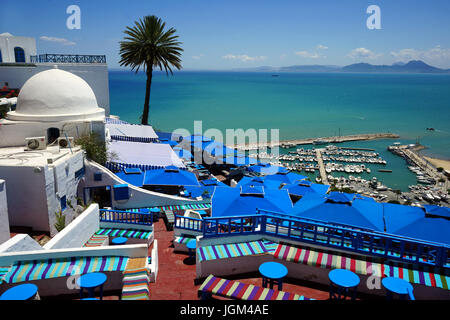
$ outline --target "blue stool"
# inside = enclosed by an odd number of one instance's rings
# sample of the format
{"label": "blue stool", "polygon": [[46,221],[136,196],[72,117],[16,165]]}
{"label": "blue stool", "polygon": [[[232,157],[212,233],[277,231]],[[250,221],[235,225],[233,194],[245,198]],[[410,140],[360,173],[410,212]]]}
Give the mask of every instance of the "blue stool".
{"label": "blue stool", "polygon": [[111,243],[113,244],[111,245],[122,245],[126,244],[127,240],[127,238],[123,237],[119,237],[112,239]]}
{"label": "blue stool", "polygon": [[193,260],[195,257],[196,244],[196,240],[190,240],[186,245],[188,249],[189,255],[189,259]]}
{"label": "blue stool", "polygon": [[351,300],[356,300],[356,291],[357,287],[360,282],[360,278],[354,273],[348,270],[344,269],[335,269],[329,272],[330,286],[330,299],[335,300],[344,300],[347,298],[351,298]]}
{"label": "blue stool", "polygon": [[262,285],[265,289],[269,285],[270,289],[273,289],[273,287],[276,283],[278,286],[278,290],[282,290],[282,279],[286,276],[288,272],[287,268],[283,265],[279,263],[275,262],[267,262],[260,265],[259,271],[262,276]]}
{"label": "blue stool", "polygon": [[13,287],[4,292],[0,297],[0,300],[34,300],[37,295],[38,291],[38,287],[36,285],[29,283],[25,283],[27,284],[21,284]]}
{"label": "blue stool", "polygon": [[387,277],[382,279],[382,284],[386,291],[386,299],[393,299],[394,294],[399,296],[399,298],[403,300],[407,298],[407,297],[411,300],[415,300],[413,293],[413,286],[408,282],[402,279],[395,277]]}
{"label": "blue stool", "polygon": [[100,300],[102,300],[103,296],[103,285],[106,281],[107,280],[107,276],[103,273],[96,272],[94,273],[90,273],[82,275],[77,279],[77,283],[80,288],[80,299],[83,299],[83,293],[84,289],[88,289],[88,298],[94,298],[94,292],[95,288],[99,287],[100,289]]}

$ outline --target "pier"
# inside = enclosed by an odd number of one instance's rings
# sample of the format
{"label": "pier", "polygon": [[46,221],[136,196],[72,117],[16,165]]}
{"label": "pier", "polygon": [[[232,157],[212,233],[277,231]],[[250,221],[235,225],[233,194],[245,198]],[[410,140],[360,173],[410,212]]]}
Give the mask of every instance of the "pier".
{"label": "pier", "polygon": [[295,139],[293,140],[281,140],[277,142],[264,142],[253,144],[247,144],[227,145],[232,148],[236,148],[240,150],[252,150],[266,148],[282,147],[285,146],[294,147],[298,145],[312,144],[316,141],[320,141],[321,144],[334,143],[340,143],[354,141],[361,141],[379,139],[394,139],[399,138],[399,135],[391,133],[374,133],[370,134],[362,134],[342,136],[337,136],[318,138]]}
{"label": "pier", "polygon": [[316,156],[319,167],[319,170],[321,178],[323,184],[329,184],[328,179],[324,165],[321,152],[322,152],[322,149],[316,149]]}

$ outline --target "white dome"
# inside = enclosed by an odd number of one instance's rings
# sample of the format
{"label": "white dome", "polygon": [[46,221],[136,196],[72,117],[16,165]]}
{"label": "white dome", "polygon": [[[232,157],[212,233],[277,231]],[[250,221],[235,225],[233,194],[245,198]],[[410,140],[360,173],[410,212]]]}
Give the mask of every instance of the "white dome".
{"label": "white dome", "polygon": [[15,111],[8,112],[7,118],[11,120],[36,121],[57,121],[72,120],[91,119],[100,117],[104,117],[105,112],[104,109],[98,107],[96,98],[94,93],[90,86],[80,77],[69,72],[58,69],[51,69],[37,74],[28,79],[21,89],[17,101],[17,106]]}

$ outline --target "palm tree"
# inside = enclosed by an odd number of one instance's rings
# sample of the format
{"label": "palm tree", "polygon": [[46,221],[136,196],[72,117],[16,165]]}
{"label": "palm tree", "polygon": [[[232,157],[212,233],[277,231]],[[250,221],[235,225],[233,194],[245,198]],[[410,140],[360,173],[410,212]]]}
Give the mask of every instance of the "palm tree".
{"label": "palm tree", "polygon": [[118,63],[122,66],[128,66],[137,73],[141,67],[147,76],[145,101],[141,121],[142,124],[147,125],[148,121],[150,94],[152,75],[154,68],[158,68],[162,71],[164,69],[167,75],[172,73],[172,66],[179,70],[182,68],[180,56],[183,50],[180,46],[182,42],[178,42],[178,37],[174,28],[164,30],[166,24],[159,18],[153,15],[151,16],[146,16],[135,23],[134,27],[126,27],[124,41],[120,41],[120,51],[121,59]]}

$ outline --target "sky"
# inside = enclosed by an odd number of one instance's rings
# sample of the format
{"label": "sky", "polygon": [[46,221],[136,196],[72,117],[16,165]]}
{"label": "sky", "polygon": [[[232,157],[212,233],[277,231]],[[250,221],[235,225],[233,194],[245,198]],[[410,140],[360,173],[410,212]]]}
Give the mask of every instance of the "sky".
{"label": "sky", "polygon": [[[419,59],[437,67],[450,68],[450,1],[446,0],[371,0],[292,0],[230,0],[226,1],[210,0],[130,0],[126,1],[108,0],[1,0],[1,6],[3,13],[0,22],[0,33],[6,32],[19,36],[27,36],[36,38],[38,53],[106,54],[109,69],[119,68],[119,42],[123,39],[125,27],[133,25],[135,21],[146,15],[155,15],[163,19],[168,27],[175,27],[183,48],[182,64],[184,70],[227,70],[235,68],[248,68],[261,66],[320,65],[345,65],[361,62],[376,64],[389,64]],[[67,29],[67,20],[72,16],[65,11],[71,4],[80,7],[80,29]],[[370,5],[379,6],[380,29],[368,29],[367,20],[371,18],[373,11],[366,13]]]}

